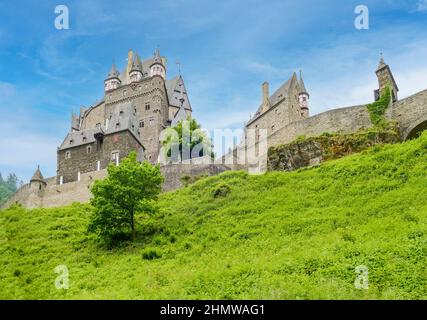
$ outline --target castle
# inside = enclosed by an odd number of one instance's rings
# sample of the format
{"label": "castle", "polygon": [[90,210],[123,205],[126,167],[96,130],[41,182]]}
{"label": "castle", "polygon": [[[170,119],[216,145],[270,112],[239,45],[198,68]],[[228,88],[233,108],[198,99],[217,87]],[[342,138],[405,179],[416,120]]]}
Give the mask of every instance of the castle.
{"label": "castle", "polygon": [[[262,85],[262,102],[254,116],[250,118],[245,127],[246,131],[250,129],[257,131],[261,129],[267,130],[266,139],[269,147],[282,143],[291,142],[289,141],[279,141],[271,138],[279,132],[293,123],[309,123],[303,120],[310,118],[309,111],[309,102],[310,96],[304,82],[301,71],[300,72],[299,80],[295,72],[288,81],[287,81],[271,95],[269,93],[269,83],[265,81]],[[397,102],[399,90],[392,72],[388,64],[386,64],[382,55],[376,73],[378,81],[378,89],[374,90],[374,100],[378,100],[388,84],[391,84],[393,102]],[[339,122],[335,121],[329,131],[324,128],[324,132],[328,131],[332,132],[343,130],[346,131],[355,129],[352,125],[348,128],[340,127],[334,127],[334,125],[339,126]],[[258,143],[259,136],[257,133],[255,144]],[[301,132],[304,136],[307,132]],[[288,133],[293,133],[288,129]]]}
{"label": "castle", "polygon": [[[103,99],[89,108],[82,108],[79,115],[72,115],[70,131],[57,151],[58,162],[57,176],[45,179],[38,167],[29,183],[23,186],[0,207],[5,208],[14,203],[19,203],[26,207],[47,207],[67,205],[73,202],[87,202],[90,198],[90,185],[96,180],[107,176],[106,168],[111,161],[117,163],[131,151],[137,151],[140,160],[145,159],[154,163],[158,161],[160,153],[160,135],[161,131],[191,116],[192,111],[183,79],[180,75],[170,80],[166,79],[166,61],[157,50],[153,58],[142,61],[137,53],[129,50],[127,66],[123,72],[119,73],[114,63],[104,83],[105,94]],[[268,148],[289,143],[301,136],[318,136],[326,132],[336,132],[351,133],[373,126],[366,104],[334,109],[310,117],[309,110],[310,95],[301,75],[295,74],[270,96],[268,82],[262,83],[262,101],[256,112],[245,125],[244,146],[239,146],[230,153],[222,157],[225,164],[200,163],[193,161],[174,164],[162,165],[161,170],[165,178],[164,190],[172,190],[181,186],[181,177],[217,174],[226,170],[242,167],[235,165],[236,155],[241,148],[248,155],[250,148],[259,150],[261,131],[267,134],[263,138]],[[427,129],[427,89],[400,100],[398,96],[399,89],[390,67],[382,57],[375,72],[378,80],[378,88],[374,90],[374,100],[378,100],[387,86],[391,85],[392,99],[384,117],[397,124],[401,140],[414,138],[422,131]],[[255,141],[248,146],[247,141],[249,132],[255,133]],[[266,155],[258,154],[258,162],[266,161]],[[242,168],[250,169],[250,165],[247,161]]]}
{"label": "castle", "polygon": [[126,68],[120,74],[114,63],[104,82],[104,89],[105,93],[103,99],[89,108],[81,107],[79,115],[72,114],[70,130],[57,151],[57,184],[62,184],[80,180],[82,174],[105,169],[111,161],[119,163],[120,159],[127,156],[131,151],[137,151],[140,160],[145,159],[153,163],[157,162],[160,149],[160,133],[166,128],[174,125],[181,120],[191,117],[192,111],[183,78],[179,75],[171,79],[167,79],[166,59],[162,57],[157,49],[153,57],[142,61],[138,54],[129,49]]}

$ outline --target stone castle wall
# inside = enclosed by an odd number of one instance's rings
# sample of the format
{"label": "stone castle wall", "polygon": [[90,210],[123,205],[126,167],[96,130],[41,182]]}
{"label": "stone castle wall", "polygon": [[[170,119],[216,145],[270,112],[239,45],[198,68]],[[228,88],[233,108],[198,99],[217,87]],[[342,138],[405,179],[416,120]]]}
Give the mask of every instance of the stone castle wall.
{"label": "stone castle wall", "polygon": [[[310,137],[320,136],[324,133],[331,133],[340,132],[347,134],[370,128],[373,126],[371,121],[369,112],[366,105],[356,106],[336,109],[324,112],[299,121],[293,122],[273,132],[270,131],[270,127],[268,122],[260,125],[259,128],[268,129],[267,139],[253,144],[249,143],[246,153],[247,157],[251,157],[251,155],[256,155],[257,161],[256,166],[266,169],[268,156],[267,152],[269,148],[291,143],[301,136]],[[427,129],[427,90],[423,91],[393,103],[386,111],[385,116],[387,120],[396,122],[401,140],[405,140],[416,132],[423,129]],[[238,149],[224,156],[227,165],[230,163],[238,164],[236,154],[243,151],[240,146]],[[260,144],[266,146],[265,150],[260,149]],[[252,164],[250,162],[245,165],[249,168]]]}
{"label": "stone castle wall", "polygon": [[160,147],[159,138],[161,131],[168,126],[169,111],[167,94],[164,79],[159,76],[154,76],[143,80],[137,84],[121,86],[117,89],[106,94],[105,99],[105,118],[107,118],[112,111],[118,104],[130,102],[135,107],[138,123],[144,123],[139,129],[141,135],[141,139],[144,143],[146,159],[153,163],[157,161]]}
{"label": "stone castle wall", "polygon": [[[56,177],[48,178],[46,187],[42,190],[38,190],[38,186],[29,184],[24,185],[3,204],[0,209],[4,209],[14,204],[18,203],[27,208],[52,207],[64,206],[76,202],[86,203],[90,200],[91,196],[90,188],[95,180],[102,179],[107,176],[107,169],[81,174],[81,180],[67,183],[60,185],[56,184]],[[226,166],[214,164],[195,163],[191,164],[186,164],[173,164],[161,166],[161,171],[165,179],[163,186],[163,191],[171,191],[182,187],[182,177],[188,176],[193,178],[203,175],[209,176],[218,174],[231,169]]]}
{"label": "stone castle wall", "polygon": [[389,108],[386,113],[386,117],[390,120],[397,121],[399,127],[402,140],[406,140],[415,129],[420,125],[427,122],[427,89],[418,93],[398,101]]}
{"label": "stone castle wall", "polygon": [[[59,185],[59,177],[63,176],[63,182],[66,183],[77,181],[79,171],[81,174],[96,171],[97,169],[97,162],[100,161],[100,169],[105,169],[112,160],[110,155],[114,151],[119,151],[119,159],[126,157],[131,152],[142,148],[140,144],[134,136],[127,130],[107,135],[106,135],[102,143],[102,144],[96,142],[89,144],[80,145],[73,148],[58,151],[58,163],[57,182]],[[66,152],[70,152],[70,158],[65,157]],[[90,152],[88,151],[88,147],[90,147]]]}

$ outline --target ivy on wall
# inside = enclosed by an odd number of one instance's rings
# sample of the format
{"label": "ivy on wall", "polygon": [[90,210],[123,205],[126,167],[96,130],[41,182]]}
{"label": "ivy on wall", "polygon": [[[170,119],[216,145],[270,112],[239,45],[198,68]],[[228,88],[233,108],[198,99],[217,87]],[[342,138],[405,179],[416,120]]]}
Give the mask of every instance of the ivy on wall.
{"label": "ivy on wall", "polygon": [[384,90],[379,100],[366,106],[370,114],[370,118],[373,125],[376,126],[380,126],[385,124],[385,122],[384,115],[386,110],[389,106],[390,105],[391,97],[392,90],[390,85],[387,85]]}

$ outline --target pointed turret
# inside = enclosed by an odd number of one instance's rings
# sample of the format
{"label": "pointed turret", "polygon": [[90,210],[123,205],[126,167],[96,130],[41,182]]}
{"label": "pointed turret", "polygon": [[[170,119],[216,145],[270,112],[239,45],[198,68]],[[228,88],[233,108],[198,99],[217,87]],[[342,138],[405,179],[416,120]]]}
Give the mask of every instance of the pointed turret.
{"label": "pointed turret", "polygon": [[33,176],[30,181],[30,188],[34,189],[32,190],[42,191],[44,190],[47,184],[40,170],[40,167],[38,166]]}
{"label": "pointed turret", "polygon": [[300,77],[299,82],[300,90],[300,94],[307,94],[309,97],[309,94],[306,88],[303,78],[302,74],[302,70],[300,70]]}
{"label": "pointed turret", "polygon": [[41,182],[45,182],[44,178],[40,170],[39,164],[33,176],[30,181],[31,182],[37,181]]}
{"label": "pointed turret", "polygon": [[310,96],[305,86],[305,84],[302,76],[302,72],[300,69],[300,78],[298,83],[299,85],[299,103],[301,111],[301,115],[304,119],[305,118],[309,117],[309,108],[308,101]]}
{"label": "pointed turret", "polygon": [[136,54],[136,55],[133,62],[132,61],[132,66],[130,72],[130,82],[137,82],[141,80],[143,75],[142,70],[142,63],[140,58],[138,54]]}
{"label": "pointed turret", "polygon": [[120,74],[116,67],[115,63],[113,63],[110,71],[107,76],[106,80],[104,82],[105,88],[104,86],[105,92],[110,91],[116,89],[120,86],[121,82],[120,77],[119,79]]}
{"label": "pointed turret", "polygon": [[120,74],[116,67],[115,63],[113,63],[110,71],[107,76],[107,79],[111,79],[116,78],[118,79]]}
{"label": "pointed turret", "polygon": [[165,81],[166,77],[166,69],[164,65],[163,60],[160,54],[159,48],[157,48],[154,54],[153,61],[150,67],[150,70],[151,76],[155,76],[156,75],[161,76]]}
{"label": "pointed turret", "polygon": [[135,70],[143,72],[142,71],[142,66],[141,57],[140,59],[139,54],[136,54],[135,58],[132,63],[132,65],[131,72]]}
{"label": "pointed turret", "polygon": [[387,86],[390,86],[392,90],[392,94],[393,102],[397,101],[398,99],[398,92],[399,90],[394,78],[394,77],[389,66],[384,60],[383,54],[381,54],[379,64],[377,68],[376,73],[378,80],[379,85],[379,89],[378,89],[374,91],[375,99],[376,101],[380,98],[384,91]]}

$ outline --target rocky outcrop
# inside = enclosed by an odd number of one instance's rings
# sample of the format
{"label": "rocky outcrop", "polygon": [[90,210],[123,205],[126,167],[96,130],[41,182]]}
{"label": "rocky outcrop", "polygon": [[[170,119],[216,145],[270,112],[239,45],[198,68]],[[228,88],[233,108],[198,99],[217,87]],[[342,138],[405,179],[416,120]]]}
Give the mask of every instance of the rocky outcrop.
{"label": "rocky outcrop", "polygon": [[352,134],[332,134],[324,133],[322,136],[298,139],[292,143],[275,147],[271,147],[268,152],[268,171],[292,171],[303,167],[307,167],[319,164],[324,161],[332,159],[336,159],[354,153],[360,152],[375,145],[379,145],[391,143],[396,143],[400,141],[399,136],[396,129],[391,128],[386,130],[377,130],[373,129]]}

